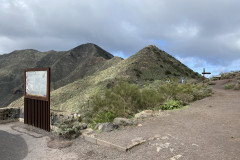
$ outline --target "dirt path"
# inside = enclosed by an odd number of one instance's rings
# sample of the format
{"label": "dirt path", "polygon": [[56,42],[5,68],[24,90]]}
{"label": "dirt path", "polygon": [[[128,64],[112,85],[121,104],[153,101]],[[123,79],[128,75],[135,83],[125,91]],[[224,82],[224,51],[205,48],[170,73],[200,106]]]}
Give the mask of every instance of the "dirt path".
{"label": "dirt path", "polygon": [[[240,91],[227,91],[223,89],[223,85],[227,81],[218,81],[216,86],[214,86],[214,92],[213,96],[193,103],[190,107],[185,109],[165,112],[163,116],[156,117],[152,117],[143,121],[142,126],[125,127],[124,129],[98,135],[102,139],[121,145],[126,145],[136,138],[141,137],[147,141],[127,152],[123,152],[100,146],[87,142],[81,138],[76,139],[70,147],[61,149],[52,149],[47,147],[47,143],[48,135],[39,136],[39,138],[34,137],[24,133],[20,133],[16,130],[12,130],[11,125],[17,125],[15,123],[0,125],[0,131],[20,136],[21,140],[23,139],[23,147],[26,142],[27,148],[24,148],[20,157],[24,157],[24,159],[112,159],[141,160],[145,159],[182,160],[240,160]],[[3,160],[9,158],[0,156]]]}
{"label": "dirt path", "polygon": [[[138,159],[169,159],[175,156],[181,157],[178,159],[200,159],[198,160],[207,159],[211,160],[230,159],[240,159],[240,91],[229,91],[223,90],[223,85],[227,81],[218,81],[214,89],[214,93],[212,97],[209,97],[191,104],[190,108],[174,111],[168,111],[168,116],[156,117],[150,119],[142,123],[143,127],[129,127],[119,131],[101,134],[99,138],[123,145],[138,137],[148,140],[146,143],[132,150],[132,154],[139,155]],[[155,136],[154,140],[150,139]]]}

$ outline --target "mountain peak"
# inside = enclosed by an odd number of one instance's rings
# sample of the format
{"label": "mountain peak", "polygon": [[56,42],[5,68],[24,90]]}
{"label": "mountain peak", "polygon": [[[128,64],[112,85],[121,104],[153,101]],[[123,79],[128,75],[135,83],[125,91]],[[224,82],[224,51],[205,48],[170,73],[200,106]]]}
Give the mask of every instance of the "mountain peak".
{"label": "mountain peak", "polygon": [[70,50],[76,50],[82,48],[94,48],[98,47],[96,44],[92,43],[87,43],[79,45],[78,46]]}
{"label": "mountain peak", "polygon": [[32,49],[23,49],[21,50],[15,50],[12,52],[10,53],[18,53],[16,54],[21,53],[31,53],[40,52],[38,50]]}
{"label": "mountain peak", "polygon": [[76,47],[70,50],[70,53],[73,55],[77,56],[82,55],[86,55],[86,54],[98,57],[102,57],[106,59],[110,59],[114,57],[114,56],[100,47],[95,44],[91,43],[85,43],[87,44],[83,44]]}
{"label": "mountain peak", "polygon": [[162,50],[161,50],[157,47],[153,45],[149,45],[145,47],[136,53],[136,56],[141,56],[139,57],[145,56],[149,57],[148,58],[157,56],[158,55],[163,54],[165,54],[163,53],[168,54],[166,53]]}
{"label": "mountain peak", "polygon": [[144,49],[155,51],[159,51],[163,52],[163,50],[159,49],[157,46],[153,45],[149,45],[143,48]]}

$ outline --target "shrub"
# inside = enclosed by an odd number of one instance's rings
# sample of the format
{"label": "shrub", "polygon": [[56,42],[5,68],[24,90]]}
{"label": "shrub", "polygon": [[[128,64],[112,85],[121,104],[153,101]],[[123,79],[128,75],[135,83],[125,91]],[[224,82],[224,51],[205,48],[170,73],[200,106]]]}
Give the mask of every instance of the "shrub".
{"label": "shrub", "polygon": [[181,101],[183,104],[187,104],[191,102],[191,101],[198,100],[211,95],[212,91],[213,90],[209,87],[200,85],[190,84],[182,84],[172,83],[174,82],[163,85],[162,85],[158,88],[158,92],[163,94],[166,101],[170,99]]}
{"label": "shrub", "polygon": [[95,124],[100,123],[109,122],[113,122],[114,118],[118,117],[112,112],[107,110],[104,110],[99,112],[98,113],[94,118],[94,120],[93,120]]}
{"label": "shrub", "polygon": [[192,94],[194,97],[194,101],[197,100],[203,99],[204,98],[210,96],[212,92],[212,88],[205,86],[197,85],[193,88],[193,92]]}
{"label": "shrub", "polygon": [[144,88],[143,90],[142,88],[141,95],[141,100],[140,104],[142,109],[153,108],[156,106],[160,105],[163,102],[164,98],[162,94],[162,93],[157,92],[157,90],[148,88]]}
{"label": "shrub", "polygon": [[73,119],[65,119],[67,120],[63,120],[63,121],[58,123],[57,125],[58,129],[57,128],[56,133],[60,136],[64,138],[71,139],[77,138],[80,134],[80,130],[84,128],[82,128],[82,123],[80,123],[77,121]]}
{"label": "shrub", "polygon": [[182,105],[180,101],[170,100],[168,100],[165,104],[161,106],[161,109],[164,110],[170,110],[177,109],[182,107]]}
{"label": "shrub", "polygon": [[216,82],[212,81],[210,81],[209,80],[208,85],[216,85]]}
{"label": "shrub", "polygon": [[165,75],[170,75],[171,73],[171,71],[167,70],[165,71]]}
{"label": "shrub", "polygon": [[141,76],[142,73],[143,72],[136,68],[132,69],[136,72],[136,76],[139,77]]}
{"label": "shrub", "polygon": [[179,74],[173,73],[173,74],[175,77],[180,76]]}
{"label": "shrub", "polygon": [[116,85],[112,88],[105,91],[104,96],[100,97],[101,96],[97,95],[93,98],[93,112],[96,113],[95,116],[99,111],[103,110],[107,110],[111,112],[114,115],[125,117],[126,117],[139,110],[140,109],[142,109],[140,104],[140,100],[141,96],[140,90],[137,86],[133,84],[129,84],[128,82],[120,81],[119,81],[117,85]]}
{"label": "shrub", "polygon": [[169,83],[159,86],[158,91],[158,92],[163,94],[164,98],[167,100],[172,99],[176,99],[176,96],[179,91],[180,88],[179,88],[177,83]]}
{"label": "shrub", "polygon": [[226,89],[233,89],[234,88],[234,84],[230,83],[231,84],[225,84],[224,87]]}
{"label": "shrub", "polygon": [[191,78],[195,79],[197,77],[195,75],[191,75]]}
{"label": "shrub", "polygon": [[[181,84],[177,83],[172,80],[169,84],[162,81],[156,81],[148,85],[144,85],[142,89],[138,86],[134,84],[131,84],[125,81],[119,80],[112,88],[105,90],[104,95],[97,95],[92,98],[92,102],[90,103],[92,107],[91,121],[90,123],[94,124],[98,123],[111,122],[116,117],[124,117],[128,118],[132,116],[140,110],[148,109],[152,109],[156,108],[162,105],[162,109],[172,109],[179,108],[183,105],[189,104],[191,102],[211,95],[212,89],[206,86],[191,84]],[[167,102],[163,105],[162,104],[165,102],[163,101]]]}
{"label": "shrub", "polygon": [[180,101],[183,105],[186,105],[193,101],[194,97],[193,95],[184,93],[179,93],[178,95],[177,93],[176,100]]}

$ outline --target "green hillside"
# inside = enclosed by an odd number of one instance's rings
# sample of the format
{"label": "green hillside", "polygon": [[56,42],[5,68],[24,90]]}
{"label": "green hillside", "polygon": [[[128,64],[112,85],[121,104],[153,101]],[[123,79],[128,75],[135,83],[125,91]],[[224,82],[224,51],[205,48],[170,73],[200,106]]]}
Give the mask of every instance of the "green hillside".
{"label": "green hillside", "polygon": [[[190,69],[170,55],[154,46],[147,46],[132,56],[124,60],[118,57],[115,57],[106,61],[102,67],[107,66],[112,66],[105,69],[100,70],[89,76],[79,79],[74,82],[60,88],[51,92],[51,109],[56,110],[69,111],[73,111],[77,110],[88,103],[89,98],[96,94],[100,94],[102,91],[115,83],[117,79],[122,78],[127,79],[129,82],[134,83],[141,85],[148,83],[150,83],[155,80],[164,80],[164,81],[168,78],[175,78],[180,80],[181,77],[185,77],[185,79],[194,79],[198,80],[201,76]],[[11,106],[19,106],[23,105],[23,99],[19,99],[11,104]]]}
{"label": "green hillside", "polygon": [[111,66],[111,63],[104,63],[114,56],[94,44],[88,43],[79,46],[68,51],[62,51],[58,52],[56,51],[40,52],[36,50],[29,49],[25,50],[21,50],[15,51],[9,54],[0,55],[0,86],[1,90],[0,95],[0,108],[9,105],[13,101],[23,96],[24,74],[24,68],[36,68],[51,67],[51,90],[54,90],[58,88],[73,82],[78,79],[91,75],[96,72],[103,70]]}

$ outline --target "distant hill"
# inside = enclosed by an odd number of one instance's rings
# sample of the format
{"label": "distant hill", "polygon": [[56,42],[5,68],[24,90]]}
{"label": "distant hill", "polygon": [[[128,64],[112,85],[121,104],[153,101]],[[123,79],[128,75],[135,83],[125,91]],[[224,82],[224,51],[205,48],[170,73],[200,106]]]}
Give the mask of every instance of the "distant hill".
{"label": "distant hill", "polygon": [[198,79],[202,76],[200,75],[189,68],[173,57],[164,51],[159,49],[156,46],[150,45],[135,53],[137,54],[135,54],[122,62],[118,64],[125,67],[126,65],[125,69],[121,72],[125,72],[125,74],[131,77],[135,80],[139,81],[143,81],[150,80],[148,81],[158,80],[162,80],[164,79],[173,77],[178,78],[182,77],[196,79]]}
{"label": "distant hill", "polygon": [[[0,55],[0,86],[1,90],[0,95],[0,108],[9,105],[13,101],[23,96],[24,68],[36,68],[51,67],[51,89],[54,90],[60,87],[75,81],[75,80],[83,78],[94,73],[105,69],[112,65],[112,64],[107,61],[113,58],[113,55],[104,50],[98,46],[94,44],[88,43],[79,46],[68,51],[61,51],[59,52],[55,51],[41,52],[32,49],[20,50],[15,51],[9,54]],[[121,61],[121,59],[118,60]]]}
{"label": "distant hill", "polygon": [[[155,80],[165,80],[168,78],[176,78],[180,80],[182,76],[186,79],[195,79],[199,80],[201,77],[199,74],[193,71],[180,62],[170,55],[154,46],[151,45],[144,48],[132,56],[122,61],[121,58],[117,57],[105,61],[105,65],[109,64],[110,67],[104,67],[107,68],[97,71],[92,74],[79,79],[71,83],[51,92],[51,108],[55,110],[74,111],[78,109],[82,106],[87,104],[89,99],[94,95],[99,93],[103,90],[114,84],[115,80],[119,78],[123,78],[133,83],[142,84],[146,83],[150,83]],[[19,106],[23,105],[23,98],[12,103],[11,106]]]}

